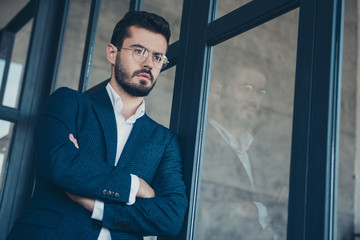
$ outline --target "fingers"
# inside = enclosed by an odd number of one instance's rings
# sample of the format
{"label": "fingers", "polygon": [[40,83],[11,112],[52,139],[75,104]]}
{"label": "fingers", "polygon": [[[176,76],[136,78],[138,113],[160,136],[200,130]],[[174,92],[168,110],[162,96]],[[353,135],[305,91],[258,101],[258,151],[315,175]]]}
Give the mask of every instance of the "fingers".
{"label": "fingers", "polygon": [[139,183],[140,183],[138,192],[136,196],[142,198],[151,198],[155,197],[155,192],[143,179],[139,178]]}
{"label": "fingers", "polygon": [[71,194],[67,192],[65,192],[71,200],[79,204],[86,209],[91,212],[93,211],[95,203],[95,199],[91,199]]}
{"label": "fingers", "polygon": [[69,136],[69,140],[74,144],[77,149],[79,149],[79,146],[77,142],[76,138],[74,138],[73,134],[70,133]]}
{"label": "fingers", "polygon": [[65,192],[72,201],[77,202],[78,202],[78,197],[75,195],[71,194],[67,192]]}
{"label": "fingers", "polygon": [[275,192],[273,196],[273,201],[278,202],[284,202],[288,200],[288,197],[289,191],[287,187],[280,187],[282,188],[278,188]]}

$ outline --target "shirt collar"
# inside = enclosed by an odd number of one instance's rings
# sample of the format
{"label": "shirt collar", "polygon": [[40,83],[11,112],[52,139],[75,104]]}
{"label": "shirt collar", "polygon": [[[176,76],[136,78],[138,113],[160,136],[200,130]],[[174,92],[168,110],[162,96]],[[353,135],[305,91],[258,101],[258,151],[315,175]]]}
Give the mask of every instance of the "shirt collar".
{"label": "shirt collar", "polygon": [[232,148],[237,150],[238,152],[243,154],[246,153],[249,149],[253,141],[253,137],[249,132],[242,128],[241,129],[240,134],[237,139],[236,137],[235,137],[216,121],[212,118],[210,116],[208,121],[209,121],[211,125],[215,126],[214,127],[221,136]]}
{"label": "shirt collar", "polygon": [[[114,112],[122,117],[124,116],[121,113],[123,107],[123,103],[120,96],[119,96],[109,83],[108,83],[106,87],[106,89],[110,98],[111,102],[113,106]],[[135,123],[136,120],[141,117],[145,114],[145,100],[143,100],[141,104],[137,109],[134,115],[133,115],[126,120],[126,122],[133,123]]]}

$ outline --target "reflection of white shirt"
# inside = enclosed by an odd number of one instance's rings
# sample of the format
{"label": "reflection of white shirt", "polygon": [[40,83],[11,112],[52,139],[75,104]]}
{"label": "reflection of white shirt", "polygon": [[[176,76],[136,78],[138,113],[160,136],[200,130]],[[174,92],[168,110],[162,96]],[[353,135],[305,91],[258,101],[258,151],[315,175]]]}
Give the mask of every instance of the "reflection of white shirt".
{"label": "reflection of white shirt", "polygon": [[236,138],[232,135],[224,128],[212,118],[209,118],[209,121],[212,125],[222,137],[229,145],[235,153],[239,159],[245,170],[250,180],[252,190],[254,187],[253,182],[253,178],[252,174],[251,165],[247,151],[248,151],[253,140],[253,138],[251,134],[245,130],[243,130],[241,135],[240,138],[240,143],[238,142]]}
{"label": "reflection of white shirt", "polygon": [[[117,132],[117,145],[116,156],[114,166],[116,166],[118,162],[124,147],[129,136],[132,130],[133,126],[137,119],[143,116],[145,112],[145,104],[144,100],[138,108],[134,115],[133,115],[126,120],[121,113],[123,107],[123,103],[120,97],[108,82],[106,89],[110,98],[113,107],[116,120]],[[135,203],[135,199],[139,188],[139,180],[137,176],[131,174],[131,188],[129,198],[128,205],[131,205]],[[103,218],[104,202],[96,200],[92,216],[92,218],[101,221]],[[106,228],[102,228],[98,237],[98,240],[111,240],[111,236],[110,231]]]}
{"label": "reflection of white shirt", "polygon": [[[210,117],[208,119],[209,123],[213,126],[225,141],[230,146],[237,156],[245,170],[250,180],[251,185],[251,189],[254,190],[253,178],[252,174],[251,163],[249,157],[247,153],[253,140],[253,136],[249,132],[244,129],[241,132],[240,138],[240,142],[231,134],[223,127],[220,124]],[[258,221],[264,230],[269,226],[271,220],[269,216],[266,208],[263,204],[259,202],[253,201],[253,202],[256,207],[258,211]]]}

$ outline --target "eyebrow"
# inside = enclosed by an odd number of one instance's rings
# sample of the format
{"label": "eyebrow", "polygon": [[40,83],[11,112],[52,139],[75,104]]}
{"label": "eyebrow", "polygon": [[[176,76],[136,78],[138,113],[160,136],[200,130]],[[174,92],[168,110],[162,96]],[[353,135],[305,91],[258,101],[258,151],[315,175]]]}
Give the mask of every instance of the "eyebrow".
{"label": "eyebrow", "polygon": [[139,44],[132,44],[134,45],[130,45],[130,47],[134,47],[145,48],[145,47]]}
{"label": "eyebrow", "polygon": [[[147,49],[149,51],[147,48],[139,44],[133,44],[129,46],[131,47],[135,47]],[[155,52],[152,54],[159,55],[165,55],[163,53],[159,52]]]}

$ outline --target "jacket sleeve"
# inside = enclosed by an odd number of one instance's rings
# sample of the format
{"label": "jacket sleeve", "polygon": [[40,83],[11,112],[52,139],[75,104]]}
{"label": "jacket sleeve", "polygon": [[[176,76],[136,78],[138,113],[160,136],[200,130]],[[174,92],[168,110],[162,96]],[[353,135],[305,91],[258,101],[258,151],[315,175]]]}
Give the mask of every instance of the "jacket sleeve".
{"label": "jacket sleeve", "polygon": [[[112,174],[114,167],[106,164],[105,160],[88,153],[85,149],[81,148],[81,143],[79,149],[75,148],[74,144],[69,140],[69,134],[73,133],[76,139],[77,125],[77,120],[83,107],[82,103],[84,96],[77,92],[66,88],[60,88],[51,95],[44,107],[43,111],[39,117],[37,125],[35,129],[34,138],[35,151],[38,173],[41,177],[46,179],[64,190],[81,196],[98,199],[104,201],[109,200],[122,203],[126,203],[129,198],[131,180],[130,173],[118,170],[116,174]],[[111,189],[111,193],[118,193],[116,194],[109,194],[107,190]],[[96,146],[105,148],[105,143],[102,145]]]}
{"label": "jacket sleeve", "polygon": [[182,168],[182,162],[180,154],[180,148],[176,137],[172,137],[166,149],[154,179],[152,186],[155,191],[156,197],[152,198],[137,198],[135,204],[131,205],[122,205],[109,203],[105,203],[103,222],[103,227],[116,231],[123,231],[132,232],[143,235],[167,236],[172,237],[176,237],[181,229],[187,205],[187,199],[185,193],[185,185],[183,181]]}

